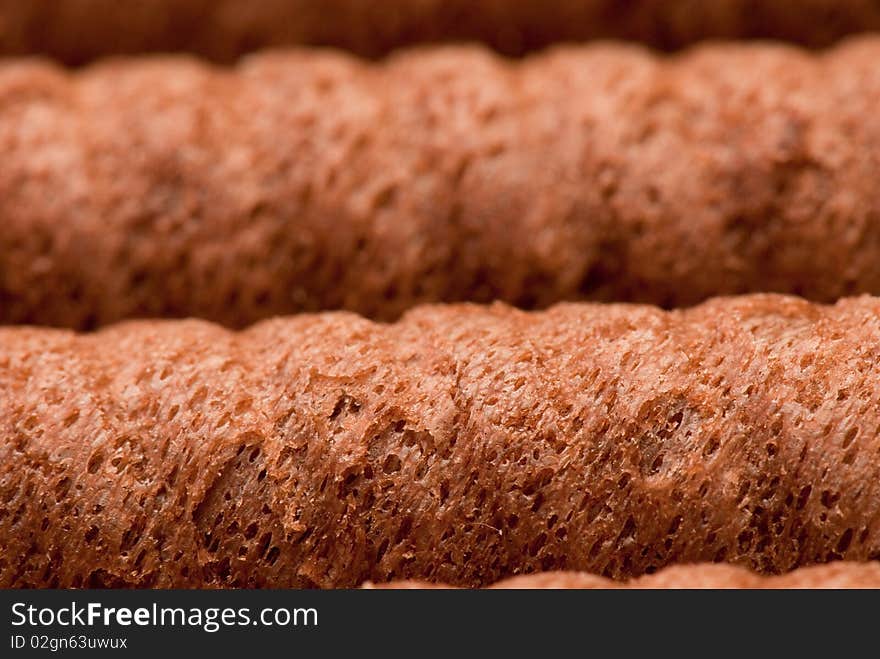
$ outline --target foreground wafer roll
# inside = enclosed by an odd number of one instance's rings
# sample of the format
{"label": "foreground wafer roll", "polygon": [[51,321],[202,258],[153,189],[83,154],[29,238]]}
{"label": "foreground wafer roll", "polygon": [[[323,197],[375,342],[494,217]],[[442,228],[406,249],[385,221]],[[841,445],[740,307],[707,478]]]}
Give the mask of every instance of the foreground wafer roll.
{"label": "foreground wafer roll", "polygon": [[602,38],[634,39],[662,48],[676,48],[704,38],[777,38],[820,47],[851,33],[880,29],[880,3],[876,0],[711,0],[503,0],[261,0],[140,0],[133,2],[103,0],[0,0],[0,54],[47,54],[73,64],[109,54],[180,50],[227,61],[245,52],[269,46],[304,44],[342,47],[372,57],[397,47],[429,41],[480,40],[507,54],[518,54],[558,42]]}
{"label": "foreground wafer roll", "polygon": [[179,59],[119,62],[69,74],[42,64],[4,64],[0,74],[0,321],[88,328],[133,316],[196,316],[238,327],[281,313],[342,308],[385,320],[420,302],[501,299],[527,308],[580,298],[688,305],[715,294],[771,290],[827,301],[855,292],[880,293],[880,112],[880,38],[857,41],[820,56],[772,46],[716,46],[666,60],[637,49],[610,46],[565,50],[512,63],[470,48],[408,53],[383,64],[368,64],[334,54],[307,52],[259,56],[230,71]]}
{"label": "foreground wafer roll", "polygon": [[866,560],[880,555],[880,299],[865,297],[822,308],[790,297],[756,296],[716,300],[687,311],[665,312],[642,306],[563,305],[532,315],[506,307],[440,306],[416,309],[394,325],[375,324],[348,314],[311,315],[268,321],[238,334],[201,322],[134,322],[88,335],[33,328],[0,329],[0,586],[348,586],[403,578],[478,587],[524,571],[575,570],[628,579],[675,562],[726,561],[771,573],[833,559]]}
{"label": "foreground wafer roll", "polygon": [[[838,561],[825,565],[800,568],[781,576],[761,576],[743,568],[729,565],[708,564],[673,566],[665,568],[658,573],[631,580],[623,584],[597,575],[574,572],[545,572],[509,578],[495,583],[491,587],[497,589],[603,589],[620,588],[645,589],[880,589],[880,563],[859,563]],[[365,584],[366,588],[416,589],[425,588],[441,588],[445,586],[428,582],[410,581],[399,581],[383,585]]]}

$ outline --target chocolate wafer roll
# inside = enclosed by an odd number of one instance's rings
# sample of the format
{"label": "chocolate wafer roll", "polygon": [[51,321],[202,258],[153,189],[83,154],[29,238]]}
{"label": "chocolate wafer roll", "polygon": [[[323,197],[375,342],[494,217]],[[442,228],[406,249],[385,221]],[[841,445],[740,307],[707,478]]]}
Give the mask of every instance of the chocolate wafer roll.
{"label": "chocolate wafer roll", "polygon": [[343,312],[270,320],[237,334],[200,321],[132,322],[83,336],[60,330],[12,328],[0,329],[0,586],[300,586],[341,587],[406,578],[477,587],[520,573],[555,570],[585,571],[617,579],[634,577],[675,562],[727,561],[769,574],[832,559],[863,560],[880,558],[880,299],[855,297],[827,307],[774,295],[713,300],[691,310],[668,312],[645,306],[562,305],[530,314],[504,306],[438,306],[416,309],[394,324],[377,324]]}
{"label": "chocolate wafer roll", "polygon": [[[880,589],[880,563],[859,563],[838,561],[830,564],[801,568],[780,576],[762,576],[740,567],[716,564],[704,564],[668,567],[655,574],[645,576],[622,584],[597,575],[574,572],[549,572],[518,576],[500,581],[490,587],[497,589],[609,589],[620,588],[643,589]],[[445,587],[441,585],[415,581],[400,581],[382,585],[365,584],[365,588],[417,589]]]}
{"label": "chocolate wafer roll", "polygon": [[379,65],[333,54],[304,52],[256,57],[229,71],[181,59],[117,62],[69,74],[42,63],[0,65],[0,321],[88,328],[135,316],[195,316],[238,327],[272,315],[342,308],[386,320],[421,302],[502,300],[529,308],[574,299],[641,301],[669,306],[690,305],[711,295],[770,290],[826,301],[851,293],[880,291],[880,204],[876,176],[880,163],[880,39],[864,39],[819,56],[775,46],[710,46],[669,60],[621,45],[565,50],[512,62],[469,48],[408,53]]}
{"label": "chocolate wafer roll", "polygon": [[876,0],[715,0],[708,2],[693,0],[387,0],[378,3],[359,0],[142,0],[135,3],[113,0],[0,0],[0,52],[7,54],[45,53],[74,64],[110,54],[176,50],[193,52],[226,62],[245,52],[267,46],[306,44],[342,47],[367,56],[381,55],[397,47],[429,41],[480,40],[507,54],[519,54],[557,42],[602,38],[635,39],[660,48],[677,48],[701,39],[751,37],[785,39],[813,46],[823,46],[851,33],[880,29],[880,3]]}

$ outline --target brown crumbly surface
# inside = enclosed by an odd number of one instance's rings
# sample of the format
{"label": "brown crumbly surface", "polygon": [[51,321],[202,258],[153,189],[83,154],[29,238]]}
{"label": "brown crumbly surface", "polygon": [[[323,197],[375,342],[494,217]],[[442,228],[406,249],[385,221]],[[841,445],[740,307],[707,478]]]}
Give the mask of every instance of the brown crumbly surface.
{"label": "brown crumbly surface", "polygon": [[0,328],[0,586],[351,587],[367,582],[414,579],[477,587],[522,573],[556,570],[584,571],[624,580],[681,562],[731,562],[766,574],[838,559],[860,561],[880,558],[880,298],[861,297],[822,307],[795,298],[762,295],[714,300],[690,310],[666,312],[647,306],[570,304],[531,314],[503,306],[429,306],[412,311],[396,324],[378,324],[342,312],[269,320],[238,334],[201,321],[130,322],[88,335],[38,328]]}
{"label": "brown crumbly surface", "polygon": [[224,62],[261,47],[300,44],[339,46],[367,56],[381,55],[396,47],[432,41],[480,40],[506,54],[519,54],[557,42],[605,38],[633,39],[661,48],[676,48],[706,38],[776,38],[814,46],[828,45],[846,34],[880,29],[880,3],[876,0],[665,0],[394,0],[141,0],[132,3],[116,0],[0,0],[0,54],[45,53],[75,65],[107,54],[158,51],[190,51]]}
{"label": "brown crumbly surface", "polygon": [[[836,562],[824,565],[801,568],[780,576],[761,576],[743,568],[729,565],[709,564],[670,566],[660,571],[622,584],[596,575],[573,572],[549,572],[518,576],[497,582],[490,587],[497,589],[612,589],[619,588],[644,589],[880,589],[880,563]],[[411,581],[399,581],[383,585],[365,584],[365,588],[416,589],[445,587],[427,582]]]}
{"label": "brown crumbly surface", "polygon": [[821,55],[770,45],[708,46],[665,59],[637,48],[611,45],[565,49],[516,61],[504,61],[476,47],[411,51],[376,65],[332,53],[306,51],[257,56],[232,69],[217,69],[184,59],[119,61],[69,73],[42,63],[8,62],[0,70],[0,322],[91,328],[124,318],[196,316],[238,328],[277,314],[345,308],[376,319],[391,319],[420,302],[503,300],[528,309],[564,300],[635,301],[682,307],[719,294],[774,291],[825,301],[860,292],[880,294],[880,112],[880,37],[855,40]]}

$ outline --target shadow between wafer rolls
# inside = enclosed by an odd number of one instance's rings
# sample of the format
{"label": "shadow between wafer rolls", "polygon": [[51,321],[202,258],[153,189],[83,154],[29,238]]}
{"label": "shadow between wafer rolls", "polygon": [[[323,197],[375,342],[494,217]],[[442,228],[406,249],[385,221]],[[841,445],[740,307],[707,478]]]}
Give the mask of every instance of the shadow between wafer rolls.
{"label": "shadow between wafer rolls", "polygon": [[520,54],[558,42],[605,38],[630,39],[662,48],[675,48],[707,38],[771,38],[789,40],[813,46],[825,46],[848,34],[880,29],[880,3],[874,0],[764,0],[757,2],[746,0],[627,0],[387,0],[378,3],[353,0],[140,0],[136,3],[113,0],[1,0],[0,5],[0,54],[47,54],[73,64],[112,54],[157,51],[187,51],[226,62],[245,52],[267,47],[303,44],[341,47],[372,57],[402,46],[434,41],[479,40],[507,54]]}

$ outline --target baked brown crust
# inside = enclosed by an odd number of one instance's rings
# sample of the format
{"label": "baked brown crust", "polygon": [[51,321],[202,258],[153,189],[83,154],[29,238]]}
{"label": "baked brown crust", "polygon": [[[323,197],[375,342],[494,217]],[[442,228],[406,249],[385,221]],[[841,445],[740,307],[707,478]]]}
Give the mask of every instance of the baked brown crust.
{"label": "baked brown crust", "polygon": [[129,317],[195,316],[237,328],[274,315],[343,308],[377,319],[394,319],[406,309],[423,302],[503,300],[528,309],[580,298],[683,306],[717,294],[778,291],[826,302],[858,292],[880,293],[880,201],[875,178],[880,165],[880,38],[865,38],[819,56],[777,46],[708,46],[672,59],[659,58],[637,48],[607,45],[567,49],[511,63],[472,47],[405,53],[383,64],[370,64],[332,53],[300,52],[256,57],[231,70],[210,68],[184,59],[117,62],[69,74],[37,62],[0,64],[0,322],[91,328]]}
{"label": "baked brown crust", "polygon": [[[786,574],[777,576],[766,576],[758,575],[744,568],[729,565],[709,564],[670,566],[656,573],[622,583],[591,574],[572,572],[549,572],[517,576],[497,582],[490,588],[501,589],[615,589],[620,588],[643,589],[880,589],[880,563],[855,563],[838,561],[829,564],[800,568]],[[406,581],[379,585],[365,584],[365,588],[415,589],[441,588],[445,586],[426,582]]]}
{"label": "baked brown crust", "polygon": [[245,52],[266,47],[301,44],[342,47],[367,56],[380,55],[398,47],[431,41],[480,40],[507,54],[520,54],[558,42],[603,38],[632,39],[661,48],[676,48],[707,38],[776,38],[814,46],[828,45],[847,34],[880,29],[880,1],[865,0],[763,0],[757,3],[746,0],[631,0],[625,3],[614,0],[389,0],[378,2],[355,0],[140,0],[136,3],[105,0],[0,0],[0,54],[42,53],[76,64],[109,54],[147,52],[188,51],[226,62]]}
{"label": "baked brown crust", "polygon": [[0,586],[339,587],[406,578],[479,587],[519,573],[569,569],[628,579],[672,563],[726,561],[769,574],[837,559],[857,561],[880,558],[880,299],[863,297],[824,307],[779,295],[718,299],[683,312],[628,305],[563,305],[531,314],[503,306],[423,306],[394,324],[378,324],[344,313],[275,319],[236,333],[200,321],[132,322],[87,335],[36,328],[0,328]]}

